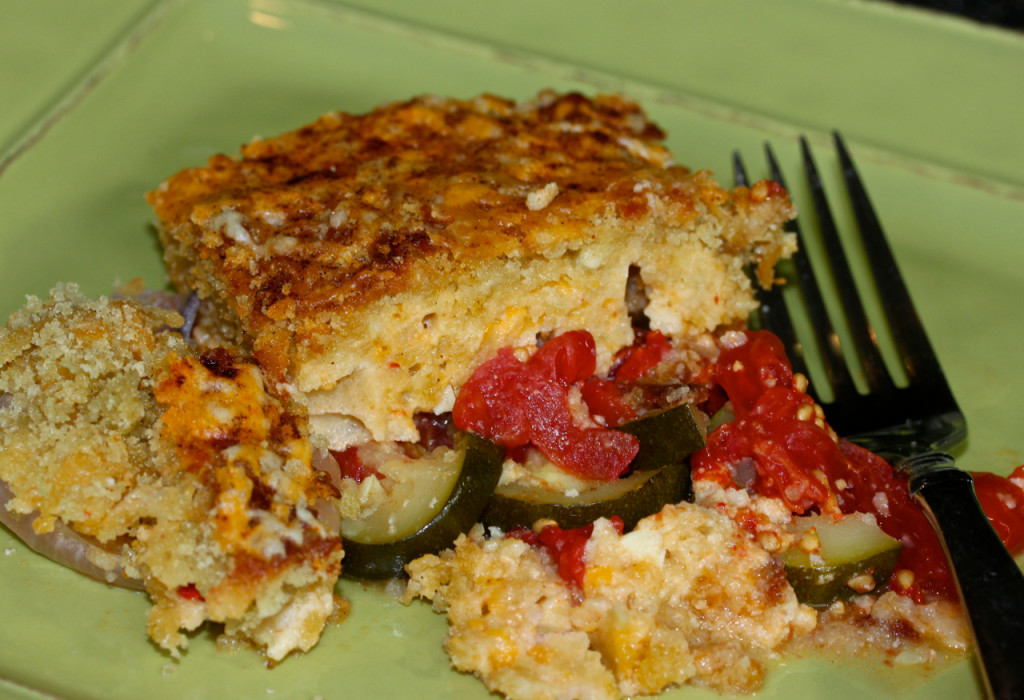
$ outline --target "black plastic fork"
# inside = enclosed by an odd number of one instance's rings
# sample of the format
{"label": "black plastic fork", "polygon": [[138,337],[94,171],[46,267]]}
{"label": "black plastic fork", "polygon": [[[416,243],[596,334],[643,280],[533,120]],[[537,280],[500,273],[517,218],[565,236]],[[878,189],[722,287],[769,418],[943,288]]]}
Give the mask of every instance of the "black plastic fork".
{"label": "black plastic fork", "polygon": [[[821,241],[849,331],[849,337],[867,387],[866,393],[858,390],[826,306],[815,272],[805,252],[804,232],[793,222],[801,249],[792,260],[805,314],[812,328],[819,363],[828,385],[823,392],[808,388],[825,409],[827,420],[839,435],[882,456],[907,475],[910,493],[926,512],[945,549],[970,624],[987,693],[1000,700],[1024,698],[1024,575],[998,538],[977,502],[970,474],[957,468],[949,452],[964,446],[968,428],[924,330],[870,200],[842,138],[836,132],[834,141],[874,287],[906,379],[893,380],[878,348],[879,339],[865,311],[807,141],[801,138],[804,172],[807,177]],[[796,369],[808,376],[804,344],[800,340],[778,285],[762,293],[758,316],[761,326],[782,338]],[[765,146],[772,179],[786,186],[774,152]],[[747,184],[747,174],[738,153],[734,156],[737,184]]]}

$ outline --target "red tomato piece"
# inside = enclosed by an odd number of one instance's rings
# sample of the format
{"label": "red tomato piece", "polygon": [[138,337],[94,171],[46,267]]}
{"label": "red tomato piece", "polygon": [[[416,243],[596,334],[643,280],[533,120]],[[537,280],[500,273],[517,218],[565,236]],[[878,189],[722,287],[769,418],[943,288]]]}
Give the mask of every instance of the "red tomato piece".
{"label": "red tomato piece", "polygon": [[529,360],[527,364],[535,372],[566,386],[591,377],[596,369],[596,350],[593,338],[589,332],[576,330],[561,334],[545,342],[538,351]]}
{"label": "red tomato piece", "polygon": [[753,416],[762,419],[794,421],[799,420],[798,416],[802,406],[807,406],[814,410],[814,401],[810,396],[791,387],[779,385],[766,389],[751,408],[747,412],[746,416]]}
{"label": "red tomato piece", "polygon": [[606,425],[613,427],[621,425],[636,417],[636,411],[632,404],[625,398],[620,387],[615,381],[592,377],[580,384],[583,399],[591,413],[605,419]]}
{"label": "red tomato piece", "polygon": [[769,421],[761,425],[764,437],[753,445],[753,454],[760,482],[754,488],[761,492],[779,497],[794,513],[801,514],[816,506],[821,512],[833,512],[837,506],[831,503],[833,492],[824,469],[838,458],[838,449],[826,432],[810,421]]}
{"label": "red tomato piece", "polygon": [[204,601],[205,599],[199,591],[194,583],[190,583],[190,584],[179,586],[176,590],[177,595],[184,600],[195,601]]}
{"label": "red tomato piece", "polygon": [[[748,487],[762,495],[780,498],[795,514],[803,514],[813,508],[826,512],[835,510],[833,489],[814,473],[828,474],[823,469],[826,462],[839,460],[838,450],[828,433],[810,421],[739,419],[723,425],[709,435],[707,446],[690,459],[695,479],[713,479],[716,483]],[[738,483],[736,468],[746,463],[754,467],[753,479]]]}
{"label": "red tomato piece", "polygon": [[1024,489],[1014,481],[1024,482],[1024,465],[1016,469],[1009,478],[986,472],[972,472],[976,495],[991,524],[1009,551],[1015,556],[1024,551]]}
{"label": "red tomato piece", "polygon": [[623,475],[639,451],[639,444],[635,436],[619,431],[603,428],[578,428],[573,424],[568,410],[555,409],[548,413],[536,413],[533,418],[533,442],[547,457],[567,471],[583,478],[610,481]]}
{"label": "red tomato piece", "polygon": [[479,367],[462,388],[453,408],[453,420],[457,428],[472,431],[506,447],[518,447],[531,442],[553,462],[571,473],[589,479],[612,480],[624,474],[639,448],[636,437],[603,427],[580,427],[574,423],[568,388],[591,377],[596,366],[596,353],[592,336],[586,331],[572,331],[549,340],[525,363],[519,361],[510,348],[502,349],[496,356]]}
{"label": "red tomato piece", "polygon": [[341,451],[336,451],[332,450],[331,454],[338,464],[340,472],[341,478],[352,478],[359,484],[367,477],[379,473],[372,467],[364,464],[361,460],[358,454],[358,446],[353,446]]}
{"label": "red tomato piece", "polygon": [[522,401],[514,398],[522,395],[526,374],[523,365],[509,348],[502,348],[495,357],[482,364],[462,387],[453,408],[453,421],[459,429],[474,432],[504,446],[521,446],[529,442],[529,425],[525,407]]}
{"label": "red tomato piece", "polygon": [[[517,528],[510,531],[507,536],[519,538],[531,545],[544,547],[551,556],[560,577],[578,590],[582,590],[584,585],[585,565],[584,556],[586,543],[593,534],[593,523],[577,528],[563,529],[556,525],[546,525],[539,534],[525,528]],[[620,535],[624,532],[624,522],[617,516],[612,516],[609,520]]]}
{"label": "red tomato piece", "polygon": [[646,375],[661,362],[671,349],[669,342],[660,331],[648,331],[645,336],[643,344],[631,348],[626,352],[625,359],[615,372],[615,380],[620,381],[631,382],[639,379]]}
{"label": "red tomato piece", "polygon": [[752,409],[766,390],[777,386],[793,387],[793,372],[781,341],[772,333],[765,331],[746,331],[747,343],[724,349],[717,360],[714,376],[715,380],[725,391],[731,401],[736,415],[740,417]]}

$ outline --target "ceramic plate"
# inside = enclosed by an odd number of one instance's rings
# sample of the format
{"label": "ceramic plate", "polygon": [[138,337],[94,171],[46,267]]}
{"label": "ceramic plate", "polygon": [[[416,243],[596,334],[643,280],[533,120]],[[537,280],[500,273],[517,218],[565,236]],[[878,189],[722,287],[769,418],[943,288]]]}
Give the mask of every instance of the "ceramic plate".
{"label": "ceramic plate", "polygon": [[[0,308],[4,317],[23,303],[24,294],[44,295],[57,281],[77,281],[90,296],[108,292],[115,281],[141,277],[153,287],[166,283],[144,193],[179,168],[201,164],[214,152],[236,152],[241,142],[296,127],[331,109],[358,111],[423,92],[467,97],[485,90],[522,99],[543,88],[622,91],[640,100],[669,134],[669,143],[682,162],[725,174],[732,149],[742,148],[752,169],[759,169],[761,141],[771,138],[788,166],[796,166],[795,133],[804,129],[821,151],[821,166],[835,182],[827,127],[846,131],[947,372],[972,426],[972,439],[961,461],[966,467],[1007,472],[1024,460],[1024,438],[1014,419],[1024,413],[1024,388],[1018,359],[1006,350],[1021,346],[1016,306],[1024,296],[1021,182],[1003,161],[1009,157],[986,134],[942,140],[931,130],[914,130],[914,114],[879,115],[860,102],[848,111],[820,73],[756,75],[765,66],[750,43],[749,73],[723,71],[733,46],[695,58],[678,44],[679,72],[664,63],[666,47],[645,67],[645,27],[662,42],[669,20],[684,34],[722,33],[723,11],[705,3],[674,9],[672,4],[593,5],[590,42],[569,31],[565,43],[536,44],[556,20],[564,25],[577,18],[538,2],[525,3],[516,17],[482,16],[479,4],[451,0],[437,4],[439,16],[422,16],[423,4],[383,3],[379,12],[330,2],[225,0],[217,3],[186,1],[158,3],[65,93],[46,98],[56,105],[28,129],[0,135],[9,147],[0,162]],[[451,671],[441,644],[447,625],[423,603],[405,607],[379,588],[346,581],[338,585],[353,607],[346,624],[327,630],[316,650],[268,671],[252,653],[218,651],[208,633],[196,634],[180,663],[160,652],[144,635],[145,597],[86,580],[35,555],[6,531],[0,529],[0,698],[127,698],[488,698],[476,679]],[[890,694],[912,698],[980,698],[974,666],[968,661],[927,678],[908,670],[820,660],[787,661],[772,673],[759,698],[853,698]],[[784,2],[813,48],[830,45],[823,32],[840,12],[886,28],[907,18],[846,3]],[[1005,46],[1004,35],[964,32],[912,15],[915,41],[934,50],[951,32],[971,50]],[[809,46],[785,43],[773,49],[781,61],[806,55]],[[806,99],[806,111],[774,102],[782,89]],[[679,689],[665,698],[715,697],[700,690]],[[909,134],[905,148],[892,144],[892,132]],[[691,24],[698,15],[711,20],[700,33]],[[857,64],[864,84],[873,62]]]}

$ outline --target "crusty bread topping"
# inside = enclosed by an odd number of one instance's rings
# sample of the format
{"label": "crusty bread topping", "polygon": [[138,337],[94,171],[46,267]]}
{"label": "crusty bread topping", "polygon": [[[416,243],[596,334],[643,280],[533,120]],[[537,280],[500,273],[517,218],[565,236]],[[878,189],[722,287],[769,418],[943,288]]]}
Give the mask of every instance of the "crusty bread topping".
{"label": "crusty bread topping", "polygon": [[546,94],[521,104],[487,95],[468,100],[424,97],[380,107],[364,116],[333,112],[296,131],[244,145],[240,157],[215,156],[206,167],[183,170],[150,193],[173,282],[217,302],[237,324],[271,379],[307,403],[314,428],[338,447],[368,439],[409,440],[417,437],[413,417],[418,411],[444,412],[471,371],[500,347],[533,345],[537,336],[583,327],[594,335],[601,370],[608,368],[615,351],[633,341],[626,291],[632,277],[642,287],[651,326],[676,338],[742,322],[754,306],[745,267],[755,264],[763,281],[771,280],[773,263],[795,245],[780,225],[794,213],[783,190],[765,183],[729,192],[718,186],[707,172],[693,172],[672,163],[659,131],[633,103],[621,98]]}
{"label": "crusty bread topping", "polygon": [[311,466],[311,449],[302,417],[265,391],[258,367],[223,350],[195,355],[169,326],[181,325],[178,314],[141,306],[132,300],[86,300],[72,287],[58,287],[46,303],[33,298],[0,332],[0,396],[9,397],[0,415],[0,477],[12,495],[5,508],[31,518],[36,533],[47,533],[60,523],[109,552],[108,567],[141,580],[154,602],[147,627],[156,644],[174,652],[188,644],[184,633],[208,620],[223,624],[227,635],[253,643],[275,662],[294,650],[308,650],[316,643],[326,622],[340,610],[333,588],[340,572],[341,538],[318,520],[317,513],[336,492]]}

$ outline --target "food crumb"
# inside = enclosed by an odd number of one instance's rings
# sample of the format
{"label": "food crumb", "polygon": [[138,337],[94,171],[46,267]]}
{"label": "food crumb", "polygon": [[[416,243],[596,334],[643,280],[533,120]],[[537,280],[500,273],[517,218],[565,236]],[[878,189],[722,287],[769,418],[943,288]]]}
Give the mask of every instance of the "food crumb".
{"label": "food crumb", "polygon": [[17,551],[17,549],[13,547],[9,547],[4,549],[4,554],[8,556],[15,554]]}
{"label": "food crumb", "polygon": [[393,598],[400,599],[404,594],[406,586],[404,580],[396,578],[392,578],[385,584],[385,592]]}
{"label": "food crumb", "polygon": [[559,189],[556,183],[551,182],[542,187],[531,192],[527,195],[526,202],[527,208],[531,211],[538,211],[544,209],[557,196]]}

